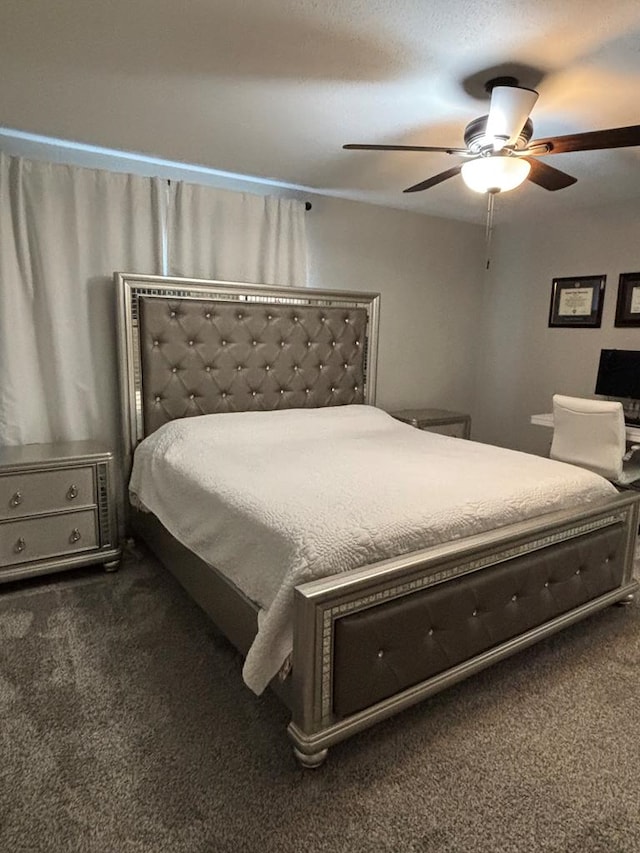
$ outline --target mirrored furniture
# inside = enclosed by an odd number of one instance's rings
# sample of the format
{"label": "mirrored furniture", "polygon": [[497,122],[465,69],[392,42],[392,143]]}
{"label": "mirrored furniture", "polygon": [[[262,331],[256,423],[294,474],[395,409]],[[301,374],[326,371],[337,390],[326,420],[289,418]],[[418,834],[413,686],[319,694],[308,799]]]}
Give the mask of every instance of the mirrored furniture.
{"label": "mirrored furniture", "polygon": [[392,416],[398,420],[409,424],[419,429],[436,432],[445,435],[469,439],[471,431],[471,418],[469,414],[437,408],[417,408],[389,412]]}
{"label": "mirrored furniture", "polygon": [[78,442],[0,447],[0,582],[4,582],[99,563],[108,571],[117,570],[120,559],[114,497],[113,460],[110,450],[94,442]]}
{"label": "mirrored furniture", "polygon": [[[306,767],[320,767],[331,746],[615,602],[629,600],[639,585],[632,575],[640,497],[628,492],[443,543],[296,585],[293,596],[291,668],[284,667],[270,685],[292,712],[288,730],[298,760]],[[375,403],[379,295],[366,293],[294,288],[116,273],[126,472],[138,443],[172,419],[204,414],[301,407]],[[235,646],[245,655],[258,631],[259,607],[218,569],[185,547],[153,514],[130,507],[129,528],[145,542]],[[441,417],[468,424],[467,416],[446,411]],[[331,496],[332,484],[329,478],[321,486]]]}

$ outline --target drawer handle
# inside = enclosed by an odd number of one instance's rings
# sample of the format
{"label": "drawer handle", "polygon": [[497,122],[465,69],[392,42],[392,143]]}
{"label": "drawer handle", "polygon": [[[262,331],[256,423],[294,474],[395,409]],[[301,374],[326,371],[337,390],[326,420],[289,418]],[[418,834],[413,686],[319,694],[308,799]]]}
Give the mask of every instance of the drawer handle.
{"label": "drawer handle", "polygon": [[9,501],[11,507],[17,507],[22,503],[23,497],[22,493],[20,491],[16,491]]}
{"label": "drawer handle", "polygon": [[78,542],[81,538],[81,534],[78,528],[74,528],[71,533],[69,538],[69,542],[73,544],[73,543]]}
{"label": "drawer handle", "polygon": [[78,489],[76,485],[72,484],[69,488],[66,494],[67,500],[71,500],[75,499],[78,495]]}
{"label": "drawer handle", "polygon": [[16,542],[14,546],[14,553],[20,553],[26,549],[26,543],[24,538],[20,537]]}

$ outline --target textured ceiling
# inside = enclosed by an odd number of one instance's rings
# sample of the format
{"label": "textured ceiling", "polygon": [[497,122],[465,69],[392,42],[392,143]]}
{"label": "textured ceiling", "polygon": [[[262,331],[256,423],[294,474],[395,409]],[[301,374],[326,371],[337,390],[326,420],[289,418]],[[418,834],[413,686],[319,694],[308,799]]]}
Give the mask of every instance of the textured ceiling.
{"label": "textured ceiling", "polygon": [[[483,221],[485,200],[467,190],[459,176],[423,193],[403,196],[402,189],[459,162],[445,154],[343,151],[342,143],[351,142],[461,146],[465,124],[487,111],[481,85],[496,72],[515,69],[522,85],[536,86],[541,95],[531,115],[537,137],[640,123],[640,3],[636,0],[508,0],[482,4],[472,0],[167,0],[3,0],[3,26],[0,30],[0,126],[297,185],[321,192],[446,217]],[[568,153],[550,158],[553,165],[579,178],[576,185],[553,194],[529,183],[499,200],[508,215],[557,215],[576,207],[640,197],[640,148],[603,152]]]}

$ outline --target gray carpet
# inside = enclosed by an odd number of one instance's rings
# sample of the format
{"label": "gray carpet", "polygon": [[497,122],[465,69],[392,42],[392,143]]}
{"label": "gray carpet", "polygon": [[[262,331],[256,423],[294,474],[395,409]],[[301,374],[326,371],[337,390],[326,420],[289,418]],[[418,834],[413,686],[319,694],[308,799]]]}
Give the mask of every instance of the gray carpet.
{"label": "gray carpet", "polygon": [[640,849],[640,605],[609,609],[333,749],[321,771],[299,770],[285,733],[288,715],[273,695],[256,698],[241,683],[239,658],[172,578],[149,557],[139,561],[130,556],[115,576],[94,569],[0,588],[0,850],[4,853],[65,853],[206,853],[321,851],[435,853],[546,851],[553,853],[629,853]]}

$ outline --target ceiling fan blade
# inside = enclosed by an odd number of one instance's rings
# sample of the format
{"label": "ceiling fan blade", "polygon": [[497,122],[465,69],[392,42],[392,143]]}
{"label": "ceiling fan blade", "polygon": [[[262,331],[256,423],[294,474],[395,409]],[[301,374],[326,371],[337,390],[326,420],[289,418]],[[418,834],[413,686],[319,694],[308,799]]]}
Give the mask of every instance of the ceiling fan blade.
{"label": "ceiling fan blade", "polygon": [[558,137],[550,137],[533,140],[529,143],[529,148],[547,145],[549,149],[545,154],[553,154],[592,150],[598,150],[636,146],[640,145],[640,125],[602,130],[566,135]]}
{"label": "ceiling fan blade", "polygon": [[437,152],[452,154],[458,153],[463,154],[468,154],[467,148],[445,147],[439,147],[402,145],[350,144],[345,144],[342,148],[350,150],[377,150],[400,151]]}
{"label": "ceiling fan blade", "polygon": [[577,182],[577,179],[549,165],[538,159],[526,157],[524,159],[530,164],[531,169],[527,177],[528,180],[545,189],[551,191],[559,190],[567,187]]}
{"label": "ceiling fan blade", "polygon": [[462,168],[462,164],[438,174],[419,183],[404,190],[403,193],[411,193],[425,190],[437,185],[446,180],[459,174]]}
{"label": "ceiling fan blade", "polygon": [[494,150],[500,150],[506,145],[511,145],[515,144],[538,98],[538,93],[534,90],[512,86],[504,86],[496,85],[491,90],[491,98],[485,133],[487,137],[494,140]]}

